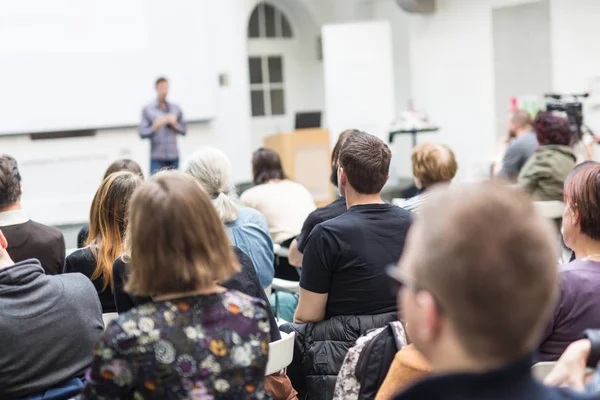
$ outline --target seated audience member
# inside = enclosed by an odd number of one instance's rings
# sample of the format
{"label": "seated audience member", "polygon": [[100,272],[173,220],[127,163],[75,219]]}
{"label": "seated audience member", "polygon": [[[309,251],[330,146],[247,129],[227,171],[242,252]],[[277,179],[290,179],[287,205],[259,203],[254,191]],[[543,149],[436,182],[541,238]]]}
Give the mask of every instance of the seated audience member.
{"label": "seated audience member", "polygon": [[533,123],[540,147],[529,159],[521,170],[518,179],[518,184],[531,194],[534,201],[562,201],[564,181],[575,166],[576,162],[576,157],[571,147],[572,133],[567,119],[548,112],[539,112]]}
{"label": "seated audience member", "polygon": [[419,192],[416,196],[406,200],[399,206],[409,211],[418,213],[420,207],[423,202],[428,197],[430,188],[437,184],[450,183],[456,174],[458,167],[454,153],[448,146],[435,144],[430,142],[426,142],[418,145],[412,150],[411,157],[414,180]]}
{"label": "seated audience member", "polygon": [[[103,180],[113,173],[124,171],[128,171],[140,176],[143,180],[144,178],[143,173],[139,164],[132,160],[128,159],[120,159],[115,161],[109,166],[104,175]],[[88,237],[89,233],[89,224],[84,225],[78,233],[77,240],[77,248],[81,248],[86,246],[86,241]]]}
{"label": "seated audience member", "polygon": [[396,400],[421,399],[468,399],[503,400],[507,399],[550,400],[583,398],[569,391],[546,387],[535,381],[531,374],[532,356],[558,293],[558,277],[556,263],[557,241],[550,224],[535,213],[533,205],[525,194],[502,186],[489,183],[448,188],[431,196],[411,230],[400,265],[389,272],[400,286],[399,296],[409,335],[416,346],[431,364],[433,376],[417,383],[396,396]]}
{"label": "seated audience member", "polygon": [[[264,290],[261,286],[252,261],[248,256],[237,247],[233,247],[235,255],[241,267],[241,271],[233,276],[229,281],[220,283],[225,288],[231,290],[237,290],[248,295],[262,300],[267,304],[269,302]],[[152,301],[151,297],[145,297],[133,296],[125,291],[128,274],[128,262],[124,261],[129,259],[128,251],[126,249],[126,254],[118,258],[113,265],[113,277],[115,302],[118,314],[124,313],[135,307]],[[271,327],[271,340],[275,341],[281,338],[275,318],[269,306],[267,310]]]}
{"label": "seated audience member", "polygon": [[225,224],[226,232],[234,246],[236,246],[250,257],[258,275],[261,284],[264,289],[271,285],[274,275],[274,260],[273,243],[270,236],[267,221],[261,213],[254,209],[238,205],[235,187],[232,181],[231,165],[226,155],[221,151],[212,147],[205,147],[193,154],[185,167],[185,172],[192,176],[206,191],[212,199],[213,204],[221,220]]}
{"label": "seated audience member", "polygon": [[262,148],[254,152],[252,161],[253,171],[253,178],[255,186],[245,191],[241,197],[241,202],[246,206],[256,209],[266,217],[272,239],[276,243],[282,243],[297,236],[300,232],[304,221],[311,212],[316,208],[311,194],[305,187],[286,178],[281,163],[279,155],[273,150]]}
{"label": "seated audience member", "polygon": [[92,361],[92,350],[102,336],[103,325],[100,305],[93,286],[88,279],[79,274],[47,276],[39,261],[34,259],[14,263],[7,252],[7,240],[0,231],[0,347],[0,398],[5,399],[40,395],[52,388],[70,386],[66,383],[82,376]]}
{"label": "seated audience member", "polygon": [[16,263],[30,259],[38,259],[47,275],[60,274],[64,266],[65,256],[65,243],[64,238],[60,230],[30,220],[21,205],[22,188],[21,183],[21,177],[16,160],[9,155],[0,155],[0,226],[9,243],[7,252]]}
{"label": "seated audience member", "polygon": [[567,247],[573,250],[576,255],[575,260],[559,268],[560,280],[560,298],[544,334],[539,350],[540,361],[556,361],[570,343],[582,338],[584,329],[589,328],[600,329],[600,165],[596,164],[577,170],[565,182],[565,200],[566,206],[562,221],[564,242]]}
{"label": "seated audience member", "polygon": [[512,182],[516,182],[520,171],[528,159],[538,148],[538,141],[536,134],[533,130],[530,114],[525,110],[517,110],[510,114],[508,138],[507,137],[508,146],[504,154],[502,162],[502,167],[496,176],[508,180]]}
{"label": "seated audience member", "polygon": [[[308,238],[314,227],[320,223],[334,218],[346,212],[347,210],[346,201],[343,196],[339,196],[335,201],[324,207],[319,208],[310,213],[304,222],[301,232],[292,243],[289,250],[289,263],[294,266],[301,267],[303,254]],[[360,132],[353,129],[342,131],[337,141],[332,153],[331,164],[332,169],[330,177],[330,181],[336,188],[338,187],[337,176],[337,170],[339,166],[339,153],[341,146],[348,136]]]}
{"label": "seated audience member", "polygon": [[128,204],[134,192],[142,183],[142,179],[137,175],[130,172],[117,172],[108,176],[101,184],[94,197],[90,213],[90,230],[87,242],[87,247],[76,250],[66,258],[64,273],[70,273],[79,272],[88,277],[96,288],[102,306],[103,314],[117,311],[115,304],[113,292],[113,282],[112,265],[123,251],[123,237],[127,223]]}
{"label": "seated audience member", "polygon": [[398,260],[401,255],[406,235],[412,220],[411,214],[406,210],[384,202],[380,193],[389,176],[391,153],[387,145],[373,135],[361,132],[348,137],[340,149],[338,177],[340,191],[346,200],[348,211],[337,218],[321,223],[314,228],[308,240],[303,257],[303,270],[300,282],[300,298],[295,317],[296,323],[317,322],[339,315],[373,315],[396,311],[396,297],[386,289],[388,283],[385,266]]}
{"label": "seated audience member", "polygon": [[130,275],[125,289],[136,296],[151,296],[154,301],[137,307],[121,315],[110,323],[97,349],[82,398],[138,398],[155,399],[178,398],[223,398],[250,399],[265,398],[264,376],[268,355],[269,325],[264,302],[235,291],[228,291],[216,283],[230,279],[240,268],[218,215],[204,190],[190,177],[180,172],[168,171],[155,174],[137,190],[131,201],[129,232],[131,243]]}
{"label": "seated audience member", "polygon": [[386,265],[397,262],[402,252],[406,235],[411,223],[411,213],[403,209],[383,202],[379,193],[387,181],[391,155],[389,148],[379,139],[371,135],[361,132],[349,136],[343,144],[340,151],[338,177],[340,192],[346,199],[348,211],[336,218],[318,224],[310,235],[304,252],[299,303],[295,316],[296,324],[283,325],[280,330],[296,332],[296,349],[293,362],[288,369],[288,373],[296,390],[300,393],[299,397],[331,399],[338,374],[347,352],[354,345],[357,338],[374,328],[379,328],[397,319],[396,301],[385,272]]}
{"label": "seated audience member", "polygon": [[[580,392],[585,391],[596,395],[595,399],[600,398],[600,366],[598,362],[600,359],[600,330],[589,329],[584,332],[585,338],[577,341],[570,344],[557,362],[552,370],[545,378],[544,383],[551,386],[563,387],[567,387]],[[595,369],[590,374],[589,370],[590,368]]]}

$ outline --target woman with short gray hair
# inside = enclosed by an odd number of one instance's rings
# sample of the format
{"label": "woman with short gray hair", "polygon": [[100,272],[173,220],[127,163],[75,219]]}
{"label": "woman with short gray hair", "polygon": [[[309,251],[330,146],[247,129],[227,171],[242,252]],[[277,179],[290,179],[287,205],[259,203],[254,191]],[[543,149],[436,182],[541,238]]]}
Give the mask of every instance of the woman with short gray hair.
{"label": "woman with short gray hair", "polygon": [[273,262],[274,258],[273,247],[266,218],[259,212],[253,209],[243,206],[238,202],[236,190],[232,178],[231,164],[227,156],[221,151],[213,147],[204,147],[193,153],[188,160],[183,170],[195,179],[207,192],[221,220],[225,225],[227,233],[233,245],[238,247],[252,259],[262,287],[265,288],[271,285],[274,275],[274,267]]}

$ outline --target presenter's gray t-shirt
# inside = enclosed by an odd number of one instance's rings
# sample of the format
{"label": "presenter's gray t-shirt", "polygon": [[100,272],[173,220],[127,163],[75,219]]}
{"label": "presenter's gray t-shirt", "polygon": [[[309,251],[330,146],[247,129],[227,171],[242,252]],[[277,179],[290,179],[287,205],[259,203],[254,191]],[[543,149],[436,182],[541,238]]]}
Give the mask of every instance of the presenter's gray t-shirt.
{"label": "presenter's gray t-shirt", "polygon": [[503,161],[503,165],[501,170],[497,176],[503,178],[515,181],[516,180],[521,169],[530,156],[536,151],[539,146],[537,138],[533,131],[529,131],[518,138],[512,140],[507,149]]}

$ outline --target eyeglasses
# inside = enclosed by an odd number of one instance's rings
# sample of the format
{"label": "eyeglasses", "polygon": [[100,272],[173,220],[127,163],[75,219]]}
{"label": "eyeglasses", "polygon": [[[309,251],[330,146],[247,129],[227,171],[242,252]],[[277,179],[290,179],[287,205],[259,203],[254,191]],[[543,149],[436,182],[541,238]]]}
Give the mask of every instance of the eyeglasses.
{"label": "eyeglasses", "polygon": [[413,290],[415,292],[419,292],[424,291],[429,293],[433,298],[437,308],[440,313],[443,313],[443,308],[439,299],[431,290],[419,283],[412,279],[408,278],[404,272],[395,264],[390,264],[386,269],[386,273],[391,279],[393,285],[392,286],[393,293],[396,295],[404,288],[408,288]]}

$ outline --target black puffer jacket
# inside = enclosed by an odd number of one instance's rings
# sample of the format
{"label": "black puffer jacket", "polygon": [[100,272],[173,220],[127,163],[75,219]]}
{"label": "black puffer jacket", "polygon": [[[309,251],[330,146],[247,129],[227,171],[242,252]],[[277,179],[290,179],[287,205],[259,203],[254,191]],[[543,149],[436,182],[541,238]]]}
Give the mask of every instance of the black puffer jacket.
{"label": "black puffer jacket", "polygon": [[373,329],[385,326],[389,322],[397,320],[397,313],[385,313],[385,314],[361,316],[339,316],[314,324],[286,324],[281,326],[280,330],[289,333],[294,331],[296,335],[293,361],[287,370],[287,374],[291,380],[294,387],[299,393],[298,398],[309,400],[331,400],[333,397],[337,375],[348,351],[360,336]]}

